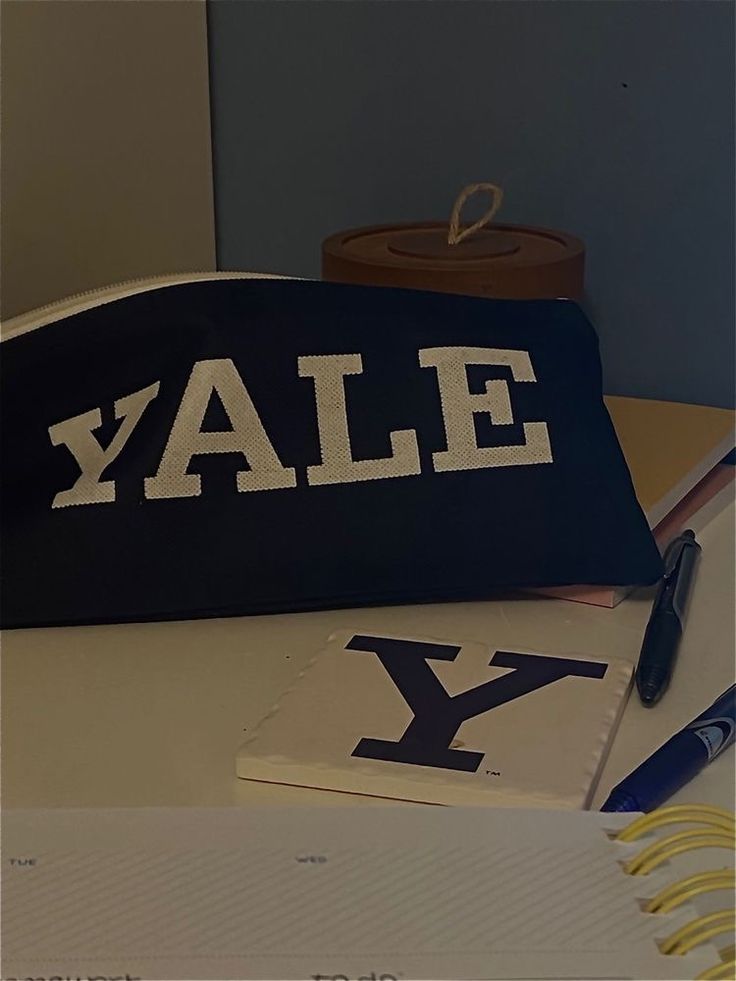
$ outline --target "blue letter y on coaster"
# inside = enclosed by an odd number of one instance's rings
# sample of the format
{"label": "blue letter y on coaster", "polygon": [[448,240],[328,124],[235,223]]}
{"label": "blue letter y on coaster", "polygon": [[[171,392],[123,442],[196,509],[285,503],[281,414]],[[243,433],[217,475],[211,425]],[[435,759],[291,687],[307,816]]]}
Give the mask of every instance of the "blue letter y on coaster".
{"label": "blue letter y on coaster", "polygon": [[633,665],[622,659],[496,650],[490,645],[379,636],[357,633],[334,635],[262,721],[237,754],[237,773],[241,777],[384,797],[438,803],[565,807],[583,808],[589,803],[627,696]]}

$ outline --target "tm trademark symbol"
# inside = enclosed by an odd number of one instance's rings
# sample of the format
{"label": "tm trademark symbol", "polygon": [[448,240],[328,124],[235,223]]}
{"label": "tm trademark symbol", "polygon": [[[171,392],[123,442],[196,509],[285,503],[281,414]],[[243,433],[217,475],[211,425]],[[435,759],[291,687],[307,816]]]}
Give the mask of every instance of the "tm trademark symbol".
{"label": "tm trademark symbol", "polygon": [[487,776],[488,775],[500,777],[501,775],[500,771],[490,770],[486,770],[485,772]]}

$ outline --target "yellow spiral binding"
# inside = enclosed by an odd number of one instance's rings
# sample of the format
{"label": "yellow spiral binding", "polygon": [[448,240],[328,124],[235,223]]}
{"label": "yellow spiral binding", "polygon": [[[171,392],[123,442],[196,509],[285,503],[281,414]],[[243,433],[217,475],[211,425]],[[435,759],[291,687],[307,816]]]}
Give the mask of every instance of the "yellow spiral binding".
{"label": "yellow spiral binding", "polygon": [[694,823],[710,825],[724,831],[733,833],[736,826],[736,816],[721,808],[707,805],[671,805],[646,814],[634,821],[622,831],[616,835],[617,840],[626,842],[632,841],[656,828],[669,824],[678,823]]}
{"label": "yellow spiral binding", "polygon": [[696,981],[727,981],[732,981],[736,976],[736,958],[729,961],[723,962],[712,967],[697,976]]}
{"label": "yellow spiral binding", "polygon": [[678,854],[706,847],[721,847],[731,849],[736,848],[736,842],[732,835],[719,831],[705,831],[701,829],[694,829],[687,831],[679,832],[656,841],[641,852],[623,866],[627,874],[638,875],[643,875],[647,874],[659,865]]}
{"label": "yellow spiral binding", "polygon": [[736,873],[731,869],[725,869],[695,874],[668,886],[650,900],[645,907],[646,912],[666,913],[675,909],[684,902],[696,895],[717,890],[726,889],[733,891],[736,887]]}
{"label": "yellow spiral binding", "polygon": [[659,946],[662,953],[683,955],[699,944],[728,930],[733,930],[736,920],[736,910],[732,909],[721,910],[699,917],[680,928],[669,937],[660,942]]}
{"label": "yellow spiral binding", "polygon": [[[656,829],[672,824],[687,823],[700,826],[661,837],[645,848],[624,865],[625,872],[634,875],[645,875],[676,855],[707,847],[721,847],[733,850],[736,846],[736,816],[723,809],[707,805],[676,805],[665,807],[640,817],[614,836],[617,841],[624,843],[634,841]],[[645,911],[653,914],[668,913],[698,894],[725,889],[733,892],[736,885],[736,874],[733,869],[722,868],[689,876],[668,886],[647,901]],[[658,945],[663,954],[684,955],[697,946],[736,928],[736,909],[729,908],[698,917],[677,930]],[[698,975],[697,981],[736,980],[736,947],[731,943],[718,951],[722,961]]]}

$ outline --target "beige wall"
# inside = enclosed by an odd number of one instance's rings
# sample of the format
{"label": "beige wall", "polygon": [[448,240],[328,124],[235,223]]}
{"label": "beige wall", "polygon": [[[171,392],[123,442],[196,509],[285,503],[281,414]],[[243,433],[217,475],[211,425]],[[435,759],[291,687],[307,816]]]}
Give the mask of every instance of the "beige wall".
{"label": "beige wall", "polygon": [[215,269],[215,254],[205,6],[202,0],[4,0],[0,5],[2,37],[2,79],[1,264],[2,314],[4,318],[80,291],[122,280],[166,272]]}

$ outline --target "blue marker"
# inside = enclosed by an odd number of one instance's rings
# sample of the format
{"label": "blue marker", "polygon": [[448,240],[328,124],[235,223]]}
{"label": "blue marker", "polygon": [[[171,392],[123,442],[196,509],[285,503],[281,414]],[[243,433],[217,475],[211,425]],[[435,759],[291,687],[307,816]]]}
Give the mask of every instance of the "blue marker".
{"label": "blue marker", "polygon": [[648,812],[658,807],[695,776],[703,767],[714,759],[733,743],[736,730],[736,683],[722,694],[713,705],[660,747],[645,761],[614,788],[600,810],[607,812]]}

